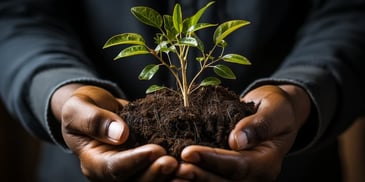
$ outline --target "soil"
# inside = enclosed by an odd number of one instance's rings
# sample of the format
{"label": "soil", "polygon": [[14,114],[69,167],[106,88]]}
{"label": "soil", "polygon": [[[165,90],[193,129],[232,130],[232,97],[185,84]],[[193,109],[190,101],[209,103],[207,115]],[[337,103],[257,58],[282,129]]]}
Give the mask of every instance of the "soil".
{"label": "soil", "polygon": [[241,102],[237,94],[221,86],[211,86],[209,87],[203,87],[190,94],[190,107],[184,107],[182,99],[178,93],[167,89],[164,89],[148,95],[144,98],[131,102],[120,112],[120,116],[128,123],[131,133],[127,143],[133,147],[151,143],[160,145],[164,147],[169,155],[179,158],[181,152],[184,147],[195,144],[228,149],[228,135],[238,121],[247,116],[255,112],[255,108],[254,103],[249,103]]}

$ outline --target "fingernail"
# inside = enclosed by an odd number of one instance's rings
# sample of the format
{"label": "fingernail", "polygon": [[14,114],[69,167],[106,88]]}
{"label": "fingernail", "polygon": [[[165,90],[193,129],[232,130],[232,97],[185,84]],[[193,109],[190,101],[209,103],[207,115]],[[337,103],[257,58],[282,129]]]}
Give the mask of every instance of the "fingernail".
{"label": "fingernail", "polygon": [[187,157],[188,161],[187,159],[188,162],[197,163],[200,161],[200,157],[199,154],[198,154],[195,152],[192,153],[188,155],[190,156]]}
{"label": "fingernail", "polygon": [[198,153],[190,150],[183,150],[181,154],[181,158],[185,161],[191,163],[198,163],[200,161],[200,157]]}
{"label": "fingernail", "polygon": [[121,138],[123,131],[124,128],[123,127],[121,123],[114,121],[110,123],[107,134],[108,137],[113,140],[119,140]]}
{"label": "fingernail", "polygon": [[247,145],[248,141],[246,133],[242,131],[241,131],[236,135],[235,136],[235,141],[237,146],[237,150],[241,150],[245,148]]}

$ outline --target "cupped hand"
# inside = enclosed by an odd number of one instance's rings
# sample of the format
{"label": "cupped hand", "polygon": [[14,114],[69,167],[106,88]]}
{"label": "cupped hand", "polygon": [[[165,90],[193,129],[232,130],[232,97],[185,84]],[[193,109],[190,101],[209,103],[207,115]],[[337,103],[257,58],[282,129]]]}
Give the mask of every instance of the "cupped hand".
{"label": "cupped hand", "polygon": [[302,88],[292,85],[275,86],[269,85],[259,87],[251,91],[244,96],[241,100],[246,102],[253,101],[257,106],[257,113],[244,118],[239,122],[231,132],[229,138],[229,144],[232,150],[228,150],[208,147],[204,146],[190,146],[184,149],[181,155],[183,161],[176,173],[176,181],[274,181],[280,172],[283,159],[293,145],[297,133],[300,128],[306,121],[310,111],[310,101],[308,96]]}
{"label": "cupped hand", "polygon": [[116,98],[109,92],[101,88],[94,86],[86,86],[75,84],[70,84],[62,87],[55,92],[51,101],[51,106],[54,116],[61,122],[63,138],[70,149],[79,157],[83,174],[91,181],[163,181],[168,179],[178,166],[178,162],[172,157],[166,155],[166,151],[160,146],[151,144],[142,146],[135,148],[130,148],[125,145],[129,134],[129,129],[125,122],[116,114],[128,101]]}

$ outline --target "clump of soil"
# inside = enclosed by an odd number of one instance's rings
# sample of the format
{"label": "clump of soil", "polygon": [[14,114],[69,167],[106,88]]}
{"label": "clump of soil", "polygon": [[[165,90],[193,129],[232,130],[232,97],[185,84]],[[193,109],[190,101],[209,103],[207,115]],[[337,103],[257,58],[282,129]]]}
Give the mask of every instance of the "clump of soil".
{"label": "clump of soil", "polygon": [[190,98],[190,107],[183,107],[182,97],[176,92],[166,89],[164,89],[148,95],[144,98],[136,100],[130,103],[120,112],[120,116],[129,124],[131,134],[127,142],[134,147],[150,143],[161,145],[165,148],[169,155],[179,158],[181,152],[184,147],[195,144],[228,149],[228,135],[238,121],[247,116],[255,112],[255,108],[254,103],[248,103],[240,102],[239,97],[237,94],[221,86],[210,87],[203,87],[193,92]]}

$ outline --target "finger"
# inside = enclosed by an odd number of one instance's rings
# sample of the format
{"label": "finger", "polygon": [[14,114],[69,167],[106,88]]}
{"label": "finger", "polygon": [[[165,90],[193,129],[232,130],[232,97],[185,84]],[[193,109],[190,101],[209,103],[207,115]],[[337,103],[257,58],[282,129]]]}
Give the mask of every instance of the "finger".
{"label": "finger", "polygon": [[176,177],[179,178],[172,181],[177,182],[181,182],[188,181],[192,182],[196,181],[198,182],[202,181],[207,182],[218,182],[216,181],[223,182],[228,182],[228,180],[223,178],[219,176],[204,170],[195,165],[187,163],[182,163],[176,173]]}
{"label": "finger", "polygon": [[118,100],[109,92],[99,87],[87,85],[88,86],[85,86],[81,87],[74,91],[73,96],[79,96],[89,100],[96,105],[107,110],[112,111],[116,113],[120,110],[127,101],[125,100],[122,101],[122,99]]}
{"label": "finger", "polygon": [[[250,149],[266,141],[275,141],[279,145],[281,145],[280,142],[286,142],[287,144],[282,146],[290,146],[291,143],[295,140],[296,131],[293,131],[292,127],[289,123],[292,121],[286,122],[289,120],[278,115],[274,118],[265,113],[270,113],[273,111],[267,110],[265,111],[260,111],[260,114],[255,114],[247,117],[238,122],[235,127],[231,132],[229,136],[229,146],[234,150],[239,150]],[[287,147],[283,147],[282,149],[285,153],[288,149]],[[273,112],[277,114],[277,111]]]}
{"label": "finger", "polygon": [[146,182],[151,181],[151,182],[158,181],[165,181],[172,178],[172,174],[177,170],[178,164],[177,160],[175,158],[166,155],[159,158],[151,164],[144,174],[136,181]]}
{"label": "finger", "polygon": [[[293,108],[287,97],[283,91],[275,87],[270,87],[271,90],[267,91],[269,89],[265,86],[264,88],[245,97],[246,99],[249,98],[257,103],[257,111],[252,115],[248,116],[244,118],[236,124],[235,128],[231,132],[229,138],[229,144],[232,149],[236,150],[240,150],[244,149],[251,148],[261,142],[271,139],[275,137],[280,137],[294,131],[296,126],[295,121],[295,117],[294,113]],[[262,94],[258,96],[256,94]],[[260,98],[259,100],[256,98]]]}
{"label": "finger", "polygon": [[63,128],[67,134],[68,133],[88,136],[103,142],[116,145],[124,143],[127,139],[129,134],[129,130],[126,124],[117,114],[102,108],[96,106],[87,98],[80,96],[72,96],[64,105],[62,111],[62,122]]}
{"label": "finger", "polygon": [[208,169],[215,174],[227,176],[231,179],[240,179],[247,175],[247,165],[248,165],[239,152],[234,151],[208,147],[202,146],[190,146],[185,148],[182,152],[181,157],[184,162],[192,163],[198,165],[204,169]]}
{"label": "finger", "polygon": [[267,121],[260,116],[255,115],[251,115],[243,119],[239,122],[237,123],[235,127],[231,132],[229,136],[229,143],[230,147],[234,150],[239,150],[248,149],[253,147],[257,145],[259,142],[264,141],[268,139],[272,136],[271,131],[272,133],[271,128],[270,121]]}
{"label": "finger", "polygon": [[190,180],[180,179],[182,178],[175,177],[175,178],[170,181],[173,182],[190,182]]}
{"label": "finger", "polygon": [[[277,146],[270,142],[266,142],[259,146],[258,146],[251,150],[240,151],[240,152],[215,148],[200,146],[190,146],[184,149],[182,153],[182,159],[186,162],[193,164],[220,177],[231,180],[258,180],[258,179],[266,181],[275,179],[281,168],[282,153],[278,150]],[[188,173],[193,173],[195,178],[205,178],[203,173],[195,173],[185,169]],[[196,176],[199,174],[204,176],[202,177]]]}
{"label": "finger", "polygon": [[123,107],[127,105],[129,102],[127,100],[121,99],[117,99],[117,100]]}
{"label": "finger", "polygon": [[[95,147],[86,146],[83,151],[81,149],[79,157],[80,159],[82,172],[89,180],[94,181],[135,181],[135,177],[140,174],[145,170],[156,160],[167,153],[165,151],[161,146],[149,144],[129,150],[121,151],[114,150],[110,148],[106,145],[100,145]],[[150,176],[153,176],[152,171]]]}

